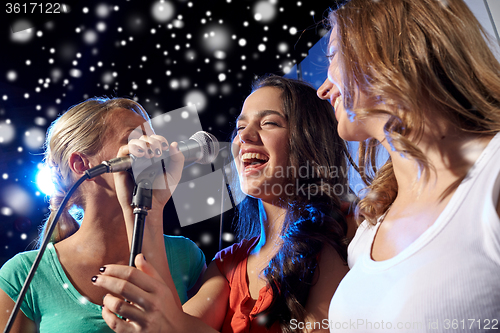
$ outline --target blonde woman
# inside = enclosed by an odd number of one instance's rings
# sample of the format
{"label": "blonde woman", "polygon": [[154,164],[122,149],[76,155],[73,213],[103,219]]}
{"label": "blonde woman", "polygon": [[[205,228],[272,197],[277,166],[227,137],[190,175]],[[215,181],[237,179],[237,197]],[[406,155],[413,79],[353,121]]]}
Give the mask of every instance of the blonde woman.
{"label": "blonde woman", "polygon": [[[379,1],[351,0],[329,15],[331,30],[328,78],[318,90],[319,98],[330,100],[335,109],[339,135],[345,140],[360,141],[359,162],[362,176],[368,186],[358,206],[358,217],[361,224],[348,250],[349,272],[339,286],[329,305],[330,331],[431,331],[464,330],[476,332],[499,327],[500,301],[500,218],[500,65],[485,40],[485,32],[463,0],[389,0]],[[378,148],[388,151],[390,158],[380,169],[374,169],[373,163]]]}
{"label": "blonde woman", "polygon": [[[133,181],[127,171],[113,174],[105,174],[83,182],[66,207],[29,289],[11,332],[111,332],[101,316],[101,311],[106,290],[94,286],[92,281],[97,272],[102,271],[105,264],[128,264],[129,246],[134,220],[131,204]],[[177,154],[177,143],[169,145],[164,137],[153,134],[146,111],[136,102],[123,98],[93,98],[72,107],[52,124],[47,137],[45,161],[51,168],[57,191],[50,198],[51,213],[44,228],[53,220],[55,213],[68,190],[84,172],[106,160],[131,154],[144,158],[158,157],[164,154],[171,153],[171,161],[165,174],[155,181],[167,182],[173,187],[180,179],[184,159],[182,154]],[[154,189],[152,208],[148,213],[144,234],[143,249],[144,255],[174,292],[173,300],[179,306],[188,299],[188,291],[197,292],[196,282],[205,269],[205,259],[203,253],[188,238],[163,236],[163,208],[171,194],[169,190],[158,190]],[[0,271],[0,327],[4,327],[33,261],[38,251],[28,251],[17,255],[4,265]],[[84,211],[82,220],[74,218],[68,210],[72,207],[78,207]]]}

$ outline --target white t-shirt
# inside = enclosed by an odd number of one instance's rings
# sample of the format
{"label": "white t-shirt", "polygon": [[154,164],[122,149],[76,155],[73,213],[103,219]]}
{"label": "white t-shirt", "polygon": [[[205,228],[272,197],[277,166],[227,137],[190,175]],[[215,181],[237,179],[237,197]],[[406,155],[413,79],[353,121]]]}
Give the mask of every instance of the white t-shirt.
{"label": "white t-shirt", "polygon": [[351,269],[342,281],[331,301],[329,312],[329,327],[331,332],[479,332],[500,330],[500,219],[496,211],[500,190],[500,134],[497,134],[490,142],[455,192],[447,205],[434,224],[409,246],[393,258],[383,261],[371,260],[371,247],[380,222],[373,227],[366,221],[361,224],[348,250],[348,264]]}

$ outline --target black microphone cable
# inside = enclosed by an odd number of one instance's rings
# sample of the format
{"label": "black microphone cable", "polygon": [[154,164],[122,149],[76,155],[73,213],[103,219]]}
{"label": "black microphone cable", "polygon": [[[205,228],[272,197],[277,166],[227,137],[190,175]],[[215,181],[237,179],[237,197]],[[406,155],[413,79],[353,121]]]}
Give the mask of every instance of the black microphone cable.
{"label": "black microphone cable", "polygon": [[44,253],[49,242],[58,220],[71,196],[82,183],[86,180],[92,178],[90,174],[86,172],[82,177],[78,179],[76,183],[72,186],[64,198],[57,211],[55,217],[46,233],[45,237],[30,270],[12,311],[6,326],[3,333],[9,333],[16,317],[26,294],[29,286],[32,280],[41,260]]}

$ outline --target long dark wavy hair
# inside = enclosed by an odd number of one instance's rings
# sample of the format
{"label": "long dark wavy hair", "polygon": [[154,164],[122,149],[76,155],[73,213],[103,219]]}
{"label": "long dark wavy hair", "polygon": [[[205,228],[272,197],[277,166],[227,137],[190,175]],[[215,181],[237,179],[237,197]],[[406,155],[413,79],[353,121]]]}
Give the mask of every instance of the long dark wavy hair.
{"label": "long dark wavy hair", "polygon": [[[253,84],[252,91],[265,87],[275,87],[281,90],[282,105],[289,128],[289,155],[288,166],[301,171],[297,174],[290,173],[287,184],[294,184],[294,195],[282,198],[282,204],[287,210],[281,233],[282,246],[262,273],[265,277],[274,295],[272,305],[263,312],[267,328],[278,321],[283,332],[293,332],[289,324],[291,319],[305,320],[305,306],[309,293],[310,287],[314,285],[319,274],[318,261],[319,255],[324,245],[329,243],[346,262],[347,256],[347,224],[340,207],[341,199],[350,194],[347,178],[347,163],[349,154],[345,143],[337,134],[337,124],[332,107],[329,103],[318,98],[315,89],[305,82],[273,75],[260,78]],[[238,205],[237,234],[239,239],[249,239],[260,235],[259,210],[258,199],[247,197]],[[310,196],[300,194],[305,193],[318,193]],[[304,191],[295,191],[302,187]]]}

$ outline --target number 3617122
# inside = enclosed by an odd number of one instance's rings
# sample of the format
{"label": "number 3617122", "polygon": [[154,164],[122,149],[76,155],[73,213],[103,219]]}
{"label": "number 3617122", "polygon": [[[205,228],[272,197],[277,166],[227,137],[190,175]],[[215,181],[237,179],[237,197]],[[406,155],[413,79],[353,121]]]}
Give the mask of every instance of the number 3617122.
{"label": "number 3617122", "polygon": [[5,3],[5,12],[8,14],[57,14],[66,12],[65,6],[59,3],[33,3]]}

